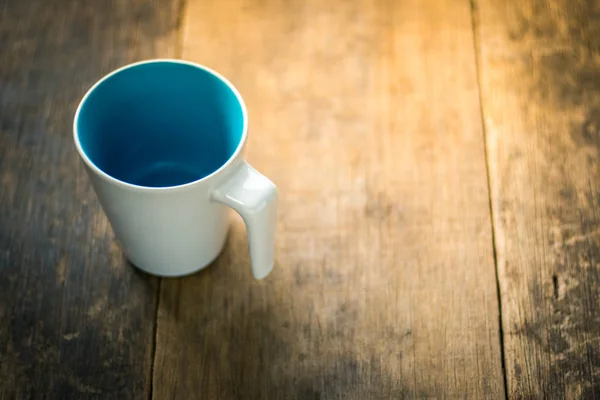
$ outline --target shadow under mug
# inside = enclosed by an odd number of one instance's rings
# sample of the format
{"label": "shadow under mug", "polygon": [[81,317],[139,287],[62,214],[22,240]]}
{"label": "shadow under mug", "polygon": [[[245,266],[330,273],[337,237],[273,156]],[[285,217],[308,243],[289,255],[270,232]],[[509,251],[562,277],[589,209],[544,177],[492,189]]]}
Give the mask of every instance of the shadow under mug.
{"label": "shadow under mug", "polygon": [[206,67],[186,61],[157,59],[130,64],[110,73],[95,84],[83,97],[74,117],[74,141],[92,185],[101,205],[126,256],[137,267],[151,274],[161,276],[185,276],[208,266],[222,251],[229,227],[228,206],[238,212],[246,224],[253,275],[260,280],[269,274],[274,264],[274,242],[277,207],[277,189],[273,183],[250,166],[242,156],[247,137],[248,120],[246,107],[237,89],[221,75]]}

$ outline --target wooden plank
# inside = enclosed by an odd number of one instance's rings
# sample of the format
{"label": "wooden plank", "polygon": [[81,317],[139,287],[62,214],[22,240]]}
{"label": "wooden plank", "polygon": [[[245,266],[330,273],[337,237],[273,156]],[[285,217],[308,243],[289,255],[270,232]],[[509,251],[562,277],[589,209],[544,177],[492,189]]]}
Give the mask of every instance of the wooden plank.
{"label": "wooden plank", "polygon": [[483,104],[489,159],[502,310],[508,392],[513,398],[575,398],[600,399],[600,3],[590,1],[478,0],[476,12]]}
{"label": "wooden plank", "polygon": [[136,272],[127,264],[113,240],[113,235],[91,189],[72,142],[72,120],[78,101],[92,83],[110,70],[135,59],[174,55],[177,29],[178,0],[151,2],[140,0],[78,1],[8,0],[0,3],[0,399],[145,398],[149,395],[158,281]]}
{"label": "wooden plank", "polygon": [[293,399],[332,398],[355,399],[434,397],[504,398],[500,351],[498,313],[489,206],[470,10],[468,1],[318,1],[249,0],[213,1],[190,0],[184,11],[182,57],[213,67],[235,82],[248,103],[250,119],[249,161],[275,181],[281,191],[276,268],[268,280],[257,282],[252,279],[242,221],[235,216],[225,253],[208,270],[182,280],[163,280],[159,307],[154,382],[155,398],[280,398]]}

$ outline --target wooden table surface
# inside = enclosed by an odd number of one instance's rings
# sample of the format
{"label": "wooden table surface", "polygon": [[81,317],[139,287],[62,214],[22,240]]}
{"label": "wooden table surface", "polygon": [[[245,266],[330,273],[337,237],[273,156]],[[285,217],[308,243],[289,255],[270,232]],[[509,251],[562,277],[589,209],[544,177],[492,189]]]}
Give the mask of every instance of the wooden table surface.
{"label": "wooden table surface", "polygon": [[[600,399],[600,1],[561,0],[0,0],[0,399],[380,399],[431,398]],[[107,72],[132,61],[157,57],[184,58],[217,69],[238,86],[248,105],[250,118],[249,161],[278,185],[280,193],[276,267],[266,281],[254,281],[250,272],[244,225],[235,214],[225,252],[210,268],[184,279],[157,279],[137,271],[125,260],[86,177],[72,141],[72,119],[77,103],[89,86]]]}

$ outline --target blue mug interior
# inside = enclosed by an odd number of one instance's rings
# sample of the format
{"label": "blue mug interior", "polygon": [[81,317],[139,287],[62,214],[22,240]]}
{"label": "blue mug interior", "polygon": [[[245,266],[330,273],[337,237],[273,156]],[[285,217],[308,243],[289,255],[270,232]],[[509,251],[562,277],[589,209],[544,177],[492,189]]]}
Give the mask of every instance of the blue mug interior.
{"label": "blue mug interior", "polygon": [[92,163],[101,170],[116,179],[130,184],[147,187],[171,187],[196,181],[216,171],[232,157],[243,139],[245,119],[245,111],[241,101],[228,83],[209,71],[194,65],[172,61],[158,61],[138,64],[117,71],[98,83],[81,105],[76,125],[76,130],[82,150]]}

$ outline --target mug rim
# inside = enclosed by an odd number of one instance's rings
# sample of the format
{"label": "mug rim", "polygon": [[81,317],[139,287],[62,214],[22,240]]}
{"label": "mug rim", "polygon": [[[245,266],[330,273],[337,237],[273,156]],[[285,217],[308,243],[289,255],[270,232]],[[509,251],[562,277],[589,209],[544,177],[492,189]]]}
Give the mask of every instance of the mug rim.
{"label": "mug rim", "polygon": [[[190,61],[171,58],[157,58],[134,62],[122,66],[108,73],[94,83],[86,92],[79,103],[74,116],[73,125],[73,133],[75,145],[80,156],[88,167],[97,175],[106,181],[119,186],[137,191],[147,191],[160,192],[169,191],[186,188],[205,182],[219,175],[237,159],[243,150],[247,138],[248,122],[247,107],[238,89],[226,78],[218,72],[204,65]],[[190,66],[201,70],[213,76],[226,85],[236,97],[242,111],[243,121],[242,134],[235,150],[231,156],[216,170],[209,174],[199,179],[179,185],[155,187],[132,184],[112,176],[101,169],[91,160],[83,149],[79,138],[78,123],[83,106],[92,93],[103,83],[115,75],[126,70],[142,65],[164,63]]]}

